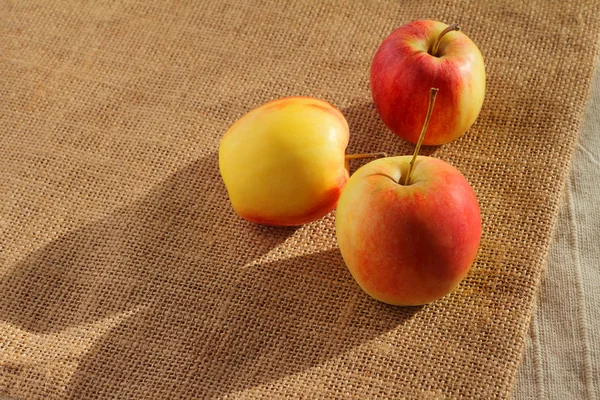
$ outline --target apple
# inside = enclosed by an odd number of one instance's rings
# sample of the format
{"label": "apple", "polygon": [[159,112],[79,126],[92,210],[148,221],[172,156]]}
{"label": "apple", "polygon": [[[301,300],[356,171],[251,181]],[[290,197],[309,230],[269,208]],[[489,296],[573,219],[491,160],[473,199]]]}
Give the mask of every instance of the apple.
{"label": "apple", "polygon": [[417,156],[425,134],[437,92],[432,88],[428,112],[414,155],[385,158],[370,162],[356,171],[349,180],[338,202],[336,214],[336,236],[344,261],[355,280],[364,291],[377,300],[394,305],[420,305],[432,302],[450,293],[466,275],[477,254],[481,233],[481,217],[476,195],[468,182],[456,168],[439,159]]}
{"label": "apple", "polygon": [[396,305],[419,305],[432,302],[450,293],[466,275],[476,256],[481,234],[481,218],[476,196],[469,184],[457,169],[442,160],[422,156],[418,157],[410,186],[399,182],[408,171],[411,155],[375,160],[361,167],[349,180],[339,200],[336,213],[336,233],[339,246],[347,267],[358,284],[368,294],[379,301]]}
{"label": "apple", "polygon": [[347,160],[371,155],[344,155],[349,139],[348,124],[341,112],[325,101],[308,97],[288,97],[269,102],[249,112],[232,125],[220,141],[219,154],[219,168],[234,210],[246,220],[261,224],[285,226],[301,225],[320,218],[334,209],[349,176]]}
{"label": "apple", "polygon": [[450,26],[440,22],[427,20],[418,20],[399,27],[384,40],[374,55],[370,72],[370,84],[374,103],[379,114],[389,129],[402,138],[413,143],[417,142],[421,125],[427,110],[427,96],[430,87],[440,88],[440,94],[437,102],[436,113],[432,118],[424,145],[441,145],[456,139],[464,134],[471,126],[478,116],[484,99],[486,78],[483,58],[477,46],[454,25]]}

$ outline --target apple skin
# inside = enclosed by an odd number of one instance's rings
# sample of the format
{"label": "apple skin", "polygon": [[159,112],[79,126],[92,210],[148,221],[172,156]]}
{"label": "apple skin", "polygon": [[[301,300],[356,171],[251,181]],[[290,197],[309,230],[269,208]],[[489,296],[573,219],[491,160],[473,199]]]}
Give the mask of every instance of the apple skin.
{"label": "apple skin", "polygon": [[281,226],[292,226],[304,224],[320,218],[334,209],[349,176],[344,154],[349,138],[348,124],[340,111],[325,101],[308,97],[288,97],[269,102],[251,111],[234,123],[221,140],[219,150],[219,168],[233,207],[237,214],[249,221],[261,224]]}
{"label": "apple skin", "polygon": [[465,35],[459,31],[452,31],[444,35],[440,43],[437,57],[428,53],[441,33],[448,25],[436,21],[420,20],[399,27],[383,41],[373,58],[370,74],[370,83],[373,100],[382,119],[391,131],[404,139],[413,143],[417,142],[428,108],[429,88],[439,88],[435,109],[423,145],[441,145],[456,139],[464,134],[475,121],[481,109],[485,94],[486,74],[482,56],[477,46]]}
{"label": "apple skin", "polygon": [[339,246],[347,267],[358,284],[367,294],[380,301],[395,305],[420,305],[432,302],[450,293],[466,275],[476,256],[481,236],[481,217],[476,195],[467,181],[457,169],[442,160],[428,157],[417,157],[410,186],[398,184],[400,177],[404,181],[412,155],[379,159],[366,164],[353,174],[339,200],[336,213],[336,233]]}

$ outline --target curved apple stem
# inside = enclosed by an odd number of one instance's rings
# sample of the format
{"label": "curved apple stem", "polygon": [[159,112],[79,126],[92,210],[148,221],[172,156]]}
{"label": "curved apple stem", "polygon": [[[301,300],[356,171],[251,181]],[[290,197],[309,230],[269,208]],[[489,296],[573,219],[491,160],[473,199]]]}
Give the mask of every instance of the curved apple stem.
{"label": "curved apple stem", "polygon": [[414,151],[413,156],[411,160],[409,165],[409,169],[405,181],[404,185],[410,185],[410,182],[414,166],[428,126],[431,116],[436,98],[439,88],[431,88],[429,95],[429,103],[427,112],[424,124]]}
{"label": "curved apple stem", "polygon": [[370,153],[352,154],[345,155],[345,159],[348,160],[354,159],[375,158],[381,158],[388,157],[388,154],[385,152],[378,152],[374,153]]}
{"label": "curved apple stem", "polygon": [[437,56],[438,49],[441,41],[442,37],[449,32],[454,31],[459,31],[460,29],[459,25],[454,24],[449,26],[440,33],[432,49],[431,54],[431,55],[436,56]]}

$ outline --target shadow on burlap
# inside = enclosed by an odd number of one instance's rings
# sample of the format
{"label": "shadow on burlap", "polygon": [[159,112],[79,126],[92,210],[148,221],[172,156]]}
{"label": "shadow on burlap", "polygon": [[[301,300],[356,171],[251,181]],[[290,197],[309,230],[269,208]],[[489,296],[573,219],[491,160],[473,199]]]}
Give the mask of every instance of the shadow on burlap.
{"label": "shadow on burlap", "polygon": [[[214,208],[213,203],[226,201],[226,194],[218,173],[216,155],[210,155],[197,160],[171,176],[143,199],[101,220],[64,235],[19,263],[0,283],[0,291],[13,295],[2,300],[2,309],[17,310],[9,314],[11,323],[36,334],[50,334],[112,318],[116,315],[126,315],[118,327],[102,334],[86,353],[70,381],[68,393],[74,398],[120,395],[128,398],[132,387],[121,387],[121,382],[128,382],[150,399],[168,387],[164,395],[177,397],[193,390],[194,396],[222,395],[277,380],[285,375],[303,371],[342,354],[366,341],[405,323],[419,308],[395,308],[366,299],[349,278],[338,250],[332,249],[277,261],[251,262],[281,245],[295,232],[294,228],[272,228],[249,224],[229,214],[225,225],[222,214],[205,212]],[[366,318],[371,314],[379,315],[376,322]],[[358,320],[350,313],[365,315]],[[170,354],[179,355],[175,364]]]}

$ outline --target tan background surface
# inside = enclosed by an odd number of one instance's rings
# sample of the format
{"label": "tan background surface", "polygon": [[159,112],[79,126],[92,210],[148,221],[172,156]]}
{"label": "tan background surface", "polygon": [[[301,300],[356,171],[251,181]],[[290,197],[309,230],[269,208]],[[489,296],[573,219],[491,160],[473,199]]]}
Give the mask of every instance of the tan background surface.
{"label": "tan background surface", "polygon": [[600,167],[600,75],[597,70],[576,153],[567,184],[550,253],[546,274],[542,281],[538,300],[527,342],[524,360],[520,368],[513,395],[514,399],[600,399]]}
{"label": "tan background surface", "polygon": [[[512,386],[560,203],[560,195],[575,146],[592,74],[600,24],[595,1],[564,3],[510,1],[480,2],[281,2],[93,1],[0,1],[0,60],[1,128],[0,191],[0,391],[20,398],[98,398],[315,397],[504,398]],[[336,248],[332,215],[297,229],[272,229],[244,223],[232,211],[217,170],[215,153],[220,136],[237,117],[264,101],[295,93],[327,99],[344,111],[352,131],[351,152],[386,150],[393,154],[408,154],[413,147],[389,134],[374,111],[368,90],[368,66],[378,44],[397,24],[424,17],[459,23],[483,50],[489,80],[487,98],[477,124],[460,140],[427,152],[456,165],[473,185],[481,204],[484,226],[479,258],[465,281],[453,294],[432,305],[414,309],[389,307],[368,299],[352,281]]]}

